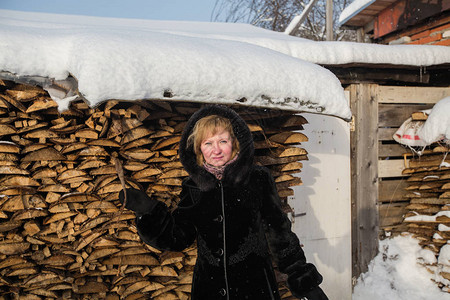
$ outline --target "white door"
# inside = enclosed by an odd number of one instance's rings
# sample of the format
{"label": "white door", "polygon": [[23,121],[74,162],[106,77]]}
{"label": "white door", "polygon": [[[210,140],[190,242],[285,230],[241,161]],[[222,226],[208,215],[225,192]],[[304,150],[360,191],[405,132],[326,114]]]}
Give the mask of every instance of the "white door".
{"label": "white door", "polygon": [[303,180],[303,185],[294,188],[294,196],[289,198],[289,203],[297,215],[293,217],[293,229],[300,239],[308,261],[313,262],[325,279],[321,286],[331,300],[350,300],[352,292],[351,273],[351,202],[350,193],[351,189],[350,180],[350,124],[335,117],[312,114],[302,114],[308,121],[303,132],[308,137],[309,141],[301,144],[308,152],[309,161],[303,161],[302,171],[298,175]]}

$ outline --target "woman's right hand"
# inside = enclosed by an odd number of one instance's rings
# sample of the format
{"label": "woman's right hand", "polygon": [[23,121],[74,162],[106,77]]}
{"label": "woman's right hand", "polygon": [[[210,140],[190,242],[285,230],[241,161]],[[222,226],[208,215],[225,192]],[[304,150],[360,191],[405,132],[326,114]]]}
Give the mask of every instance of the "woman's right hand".
{"label": "woman's right hand", "polygon": [[[125,204],[125,208],[133,211],[137,214],[142,215],[151,212],[158,202],[158,201],[151,198],[144,192],[133,188],[127,188],[126,191],[127,200]],[[125,196],[123,189],[119,194],[119,200],[123,205]]]}

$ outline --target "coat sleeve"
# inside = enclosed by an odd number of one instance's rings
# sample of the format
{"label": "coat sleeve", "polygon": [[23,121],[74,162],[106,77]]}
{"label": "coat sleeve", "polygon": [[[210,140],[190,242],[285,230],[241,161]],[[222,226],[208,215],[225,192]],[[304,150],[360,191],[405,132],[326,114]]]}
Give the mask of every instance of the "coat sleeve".
{"label": "coat sleeve", "polygon": [[181,251],[191,245],[194,241],[197,234],[195,226],[183,217],[183,211],[189,206],[193,204],[187,187],[183,187],[180,197],[180,201],[177,208],[171,213],[166,205],[160,201],[154,206],[152,210],[144,214],[138,215],[137,214],[136,223],[139,235],[144,242],[160,250]]}
{"label": "coat sleeve", "polygon": [[[318,286],[322,281],[322,277],[313,264],[307,263],[306,258],[300,244],[298,237],[291,231],[291,223],[286,214],[282,211],[281,202],[279,198],[276,186],[273,178],[267,169],[263,169],[263,178],[260,186],[264,187],[264,192],[262,195],[261,212],[266,228],[266,235],[272,255],[280,271],[288,275],[288,286],[293,294],[297,297],[302,297],[317,289],[322,292]],[[327,299],[326,298],[316,298],[318,299]]]}

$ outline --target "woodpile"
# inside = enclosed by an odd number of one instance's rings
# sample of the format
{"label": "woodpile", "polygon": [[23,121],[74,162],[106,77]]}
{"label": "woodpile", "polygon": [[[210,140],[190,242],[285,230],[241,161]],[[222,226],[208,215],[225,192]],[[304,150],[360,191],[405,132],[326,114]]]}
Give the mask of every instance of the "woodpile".
{"label": "woodpile", "polygon": [[[196,259],[196,250],[194,246],[182,252],[162,252],[142,243],[136,231],[133,213],[121,207],[117,197],[124,185],[144,190],[153,197],[165,203],[172,209],[176,207],[183,178],[187,176],[178,159],[178,144],[183,127],[190,116],[201,105],[184,102],[142,101],[131,102],[110,100],[93,109],[82,101],[72,102],[69,110],[59,113],[55,102],[39,87],[0,80],[0,298],[27,299],[149,299],[189,299],[193,269]],[[294,113],[252,108],[242,108],[238,106],[236,110],[248,123],[254,136],[256,151],[255,162],[270,167],[287,211],[289,209],[286,199],[293,194],[291,187],[301,184],[301,179],[295,176],[302,168],[301,160],[307,159],[307,151],[297,146],[302,142],[307,141],[307,137],[298,132],[307,121]],[[289,292],[282,286],[283,299],[292,298]]]}
{"label": "woodpile", "polygon": [[[450,156],[446,155],[450,150],[449,146],[436,143],[431,145],[429,149],[423,151],[420,156],[416,155],[406,162],[406,158],[411,154],[405,154],[405,161],[406,167],[403,172],[407,177],[404,199],[408,199],[407,212],[405,215],[404,223],[407,227],[407,231],[419,240],[419,244],[425,249],[431,250],[437,259],[434,262],[422,256],[421,262],[428,270],[434,274],[436,283],[445,291],[450,292],[450,263],[449,259],[450,235]],[[412,118],[416,120],[425,120],[422,112],[418,114],[413,114]]]}

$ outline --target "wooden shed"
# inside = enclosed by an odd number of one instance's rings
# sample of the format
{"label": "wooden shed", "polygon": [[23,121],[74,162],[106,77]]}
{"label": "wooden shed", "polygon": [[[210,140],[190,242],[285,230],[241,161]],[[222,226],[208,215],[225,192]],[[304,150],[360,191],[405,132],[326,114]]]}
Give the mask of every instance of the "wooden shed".
{"label": "wooden shed", "polygon": [[[407,230],[403,221],[409,201],[405,196],[406,180],[408,176],[402,171],[409,166],[409,160],[415,156],[409,149],[393,141],[393,135],[401,125],[412,113],[431,108],[437,102],[450,94],[450,64],[427,66],[356,64],[326,66],[339,77],[349,93],[351,106],[354,117],[351,136],[352,174],[352,236],[353,276],[357,277],[363,272],[367,271],[368,264],[377,253],[378,239],[394,233],[399,233]],[[362,7],[355,8],[341,21],[341,25],[359,31],[359,41],[370,41],[382,44],[420,44],[448,46],[450,41],[450,3],[446,1],[394,0],[389,1],[374,0],[367,3]]]}

